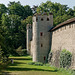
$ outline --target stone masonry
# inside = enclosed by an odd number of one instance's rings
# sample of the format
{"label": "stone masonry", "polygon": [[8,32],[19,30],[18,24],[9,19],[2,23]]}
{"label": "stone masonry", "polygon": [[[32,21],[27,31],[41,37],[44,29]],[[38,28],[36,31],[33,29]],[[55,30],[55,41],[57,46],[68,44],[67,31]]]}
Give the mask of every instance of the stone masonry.
{"label": "stone masonry", "polygon": [[47,13],[43,13],[45,14],[35,14],[33,17],[33,23],[32,25],[28,24],[27,27],[27,50],[30,55],[31,53],[34,62],[43,62],[43,63],[47,62],[48,56],[50,51],[52,51],[52,58],[50,62],[51,64],[57,66],[55,67],[60,67],[59,60],[59,58],[61,50],[65,49],[71,52],[72,53],[72,57],[71,68],[74,69],[75,69],[75,18],[70,19],[60,24],[55,27],[53,27],[53,15],[50,13],[48,16]]}

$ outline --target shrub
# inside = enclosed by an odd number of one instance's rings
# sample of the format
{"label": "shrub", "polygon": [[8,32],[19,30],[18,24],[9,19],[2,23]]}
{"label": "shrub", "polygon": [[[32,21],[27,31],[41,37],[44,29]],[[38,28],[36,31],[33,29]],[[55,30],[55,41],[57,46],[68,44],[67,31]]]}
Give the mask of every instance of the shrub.
{"label": "shrub", "polygon": [[30,62],[27,64],[32,65],[39,66],[43,66],[43,63],[39,62]]}
{"label": "shrub", "polygon": [[2,50],[0,46],[0,63],[6,63],[8,59],[7,56],[3,55],[4,52]]}
{"label": "shrub", "polygon": [[22,46],[21,46],[16,49],[16,53],[20,56],[28,55],[27,54],[27,50],[26,49],[22,49]]}
{"label": "shrub", "polygon": [[0,63],[2,63],[3,57],[2,55],[3,53],[2,49],[0,47]]}
{"label": "shrub", "polygon": [[34,65],[36,63],[34,62],[29,62],[28,65]]}
{"label": "shrub", "polygon": [[39,62],[35,62],[35,64],[33,65],[39,66],[43,66],[43,63]]}
{"label": "shrub", "polygon": [[71,66],[71,62],[72,54],[70,52],[65,49],[61,51],[60,56],[60,67],[65,68],[69,68],[70,64]]}

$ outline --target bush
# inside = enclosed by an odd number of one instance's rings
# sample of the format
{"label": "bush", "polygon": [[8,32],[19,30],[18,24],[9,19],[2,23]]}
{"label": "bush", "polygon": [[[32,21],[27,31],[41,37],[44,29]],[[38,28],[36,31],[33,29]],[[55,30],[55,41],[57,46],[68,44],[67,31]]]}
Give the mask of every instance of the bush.
{"label": "bush", "polygon": [[32,65],[39,66],[43,66],[43,63],[39,62],[30,62],[27,64]]}
{"label": "bush", "polygon": [[72,54],[70,52],[65,49],[61,51],[60,56],[60,67],[65,68],[69,68],[70,64],[71,66],[71,62]]}
{"label": "bush", "polygon": [[0,63],[2,63],[3,57],[2,55],[3,53],[2,49],[0,47]]}
{"label": "bush", "polygon": [[20,46],[20,48],[19,46],[17,50],[16,48],[16,53],[20,56],[28,55],[27,54],[27,50],[26,49],[22,49],[22,46]]}
{"label": "bush", "polygon": [[39,62],[35,62],[35,64],[33,65],[39,66],[43,66],[43,63]]}
{"label": "bush", "polygon": [[5,63],[8,61],[8,56],[6,56],[2,53],[4,53],[1,48],[0,46],[0,64]]}
{"label": "bush", "polygon": [[28,65],[34,65],[36,63],[34,62],[29,62]]}

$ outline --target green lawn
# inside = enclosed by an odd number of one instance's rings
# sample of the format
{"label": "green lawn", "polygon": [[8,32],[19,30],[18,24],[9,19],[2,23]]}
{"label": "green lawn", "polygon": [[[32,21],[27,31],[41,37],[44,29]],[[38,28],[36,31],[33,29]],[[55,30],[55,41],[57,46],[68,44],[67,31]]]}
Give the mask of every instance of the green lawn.
{"label": "green lawn", "polygon": [[21,57],[11,57],[9,58],[14,60],[14,64],[9,64],[9,65],[6,69],[2,71],[3,75],[72,75],[67,73],[69,72],[64,71],[60,71],[53,67],[47,66],[43,65],[45,66],[40,66],[30,65],[27,63],[32,62],[31,57],[29,56],[25,56]]}

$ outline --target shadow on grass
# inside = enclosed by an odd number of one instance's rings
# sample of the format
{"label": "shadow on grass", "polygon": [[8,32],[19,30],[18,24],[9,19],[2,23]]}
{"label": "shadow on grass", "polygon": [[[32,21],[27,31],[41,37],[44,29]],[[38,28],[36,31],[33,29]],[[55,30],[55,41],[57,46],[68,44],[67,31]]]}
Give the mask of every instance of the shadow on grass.
{"label": "shadow on grass", "polygon": [[15,67],[13,66],[16,66],[20,64],[26,64],[28,63],[16,62],[13,64],[9,64],[12,66],[14,67],[11,67],[7,67],[6,70],[9,71],[44,71],[53,72],[57,72],[59,70],[54,69],[56,70],[48,70],[35,68],[21,68]]}
{"label": "shadow on grass", "polygon": [[2,70],[0,70],[0,75],[10,75],[10,72],[5,72]]}
{"label": "shadow on grass", "polygon": [[[14,67],[15,66],[19,65],[19,64],[28,64],[23,62],[17,62],[18,61],[14,62],[14,64],[10,64],[11,66],[13,66],[13,67],[8,67],[8,68],[6,68],[6,71],[48,71],[48,72],[57,72],[58,70],[55,69],[55,70],[45,70],[45,69],[38,69],[38,68],[19,68],[19,67]],[[12,59],[14,59],[14,60],[31,60],[31,58],[12,58]],[[11,59],[11,58],[10,58]]]}
{"label": "shadow on grass", "polygon": [[10,75],[10,72],[0,72],[0,75]]}
{"label": "shadow on grass", "polygon": [[47,70],[34,68],[18,68],[14,67],[16,68],[7,68],[8,71],[44,71],[53,72],[57,72],[59,70]]}
{"label": "shadow on grass", "polygon": [[9,60],[13,59],[14,60],[32,60],[32,58],[9,58]]}
{"label": "shadow on grass", "polygon": [[28,64],[24,62],[14,62],[14,64],[10,63],[9,66],[16,66],[20,64]]}

